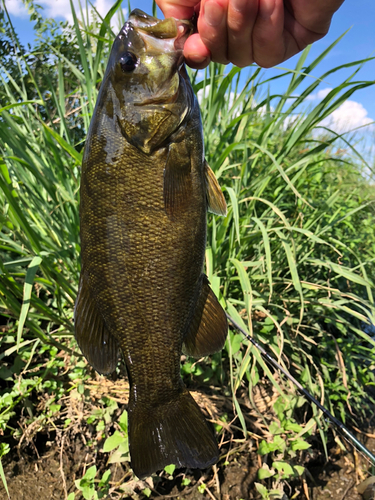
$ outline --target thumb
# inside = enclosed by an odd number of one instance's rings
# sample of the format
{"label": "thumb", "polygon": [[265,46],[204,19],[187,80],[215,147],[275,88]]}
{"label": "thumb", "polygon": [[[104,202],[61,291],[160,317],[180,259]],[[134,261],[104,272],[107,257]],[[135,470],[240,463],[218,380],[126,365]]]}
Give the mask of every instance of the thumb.
{"label": "thumb", "polygon": [[156,0],[156,3],[163,13],[165,18],[172,17],[179,19],[189,19],[193,17],[194,11],[195,6],[201,2],[198,0]]}

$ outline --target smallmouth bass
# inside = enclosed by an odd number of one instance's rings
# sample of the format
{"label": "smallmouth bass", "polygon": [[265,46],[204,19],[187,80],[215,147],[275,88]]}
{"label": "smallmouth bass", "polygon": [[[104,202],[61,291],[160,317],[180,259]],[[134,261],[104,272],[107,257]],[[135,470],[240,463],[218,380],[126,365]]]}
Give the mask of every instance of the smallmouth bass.
{"label": "smallmouth bass", "polygon": [[173,462],[177,467],[206,468],[218,460],[218,447],[212,432],[199,408],[182,382],[180,371],[180,352],[199,357],[222,350],[227,333],[227,317],[210,288],[207,277],[202,273],[206,241],[206,218],[208,209],[218,214],[226,214],[225,200],[213,173],[205,160],[199,107],[183,64],[182,47],[192,28],[189,22],[172,19],[158,20],[137,9],[133,11],[114,42],[89,129],[83,157],[80,200],[82,270],[75,310],[75,335],[83,354],[94,369],[103,374],[115,371],[120,350],[125,361],[130,384],[128,411],[131,465],[137,477],[145,477]]}

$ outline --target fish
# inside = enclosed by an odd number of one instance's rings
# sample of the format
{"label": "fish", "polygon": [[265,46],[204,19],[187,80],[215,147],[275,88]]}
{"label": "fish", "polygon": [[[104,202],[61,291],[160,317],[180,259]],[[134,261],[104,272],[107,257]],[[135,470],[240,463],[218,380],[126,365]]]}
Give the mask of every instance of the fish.
{"label": "fish", "polygon": [[180,372],[181,353],[198,358],[222,350],[227,335],[228,327],[226,316],[203,271],[206,241],[207,211],[226,215],[225,196],[205,159],[200,109],[184,65],[183,44],[192,31],[192,23],[171,18],[160,20],[137,9],[132,11],[113,44],[86,139],[81,170],[80,205],[81,271],[74,315],[75,336],[80,349],[90,365],[102,375],[115,371],[121,352],[124,359],[129,380],[128,431],[131,466],[136,476],[144,478],[172,463],[179,467],[206,468],[217,462],[219,455],[216,439],[210,426],[183,382]]}

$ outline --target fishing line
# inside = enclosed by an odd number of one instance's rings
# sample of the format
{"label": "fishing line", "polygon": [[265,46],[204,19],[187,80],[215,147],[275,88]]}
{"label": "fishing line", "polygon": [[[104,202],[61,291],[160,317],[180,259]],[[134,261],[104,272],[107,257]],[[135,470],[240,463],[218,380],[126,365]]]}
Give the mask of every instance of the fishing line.
{"label": "fishing line", "polygon": [[238,331],[240,331],[260,352],[266,362],[276,368],[284,374],[299,390],[308,400],[316,405],[330,421],[334,423],[341,432],[344,438],[355,448],[369,460],[375,467],[375,456],[354,436],[342,422],[335,417],[313,396],[285,369],[270,355],[266,351],[263,347],[246,332],[231,316],[226,313],[228,319]]}

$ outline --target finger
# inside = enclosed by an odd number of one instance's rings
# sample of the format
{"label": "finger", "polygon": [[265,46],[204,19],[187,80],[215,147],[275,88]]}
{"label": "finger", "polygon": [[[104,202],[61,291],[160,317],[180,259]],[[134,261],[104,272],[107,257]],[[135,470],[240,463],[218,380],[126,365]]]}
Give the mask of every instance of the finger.
{"label": "finger", "polygon": [[203,0],[201,3],[201,8],[200,15],[198,19],[198,32],[204,44],[208,49],[210,51],[212,60],[226,65],[229,62],[227,56],[227,24],[226,26],[228,0]]}
{"label": "finger", "polygon": [[257,17],[258,7],[258,0],[230,0],[228,5],[227,22],[228,49],[227,54],[229,61],[238,66],[243,67],[249,65],[254,62],[253,58],[252,37],[253,28]]}
{"label": "finger", "polygon": [[165,18],[172,17],[179,19],[191,19],[194,13],[194,7],[198,4],[200,0],[156,0],[156,3],[163,13]]}
{"label": "finger", "polygon": [[328,31],[333,14],[339,9],[344,0],[286,0],[285,2],[286,8],[293,18],[302,26],[306,29],[313,32],[318,35],[324,36]]}
{"label": "finger", "polygon": [[253,54],[254,60],[259,66],[267,68],[275,65],[285,60],[286,49],[284,35],[284,5],[283,0],[259,0],[259,6],[257,18],[254,26],[252,42],[253,44]]}
{"label": "finger", "polygon": [[198,69],[203,69],[209,64],[211,55],[209,50],[204,44],[199,34],[194,34],[189,37],[185,43],[184,48],[184,53],[185,59],[187,64],[193,68]]}

